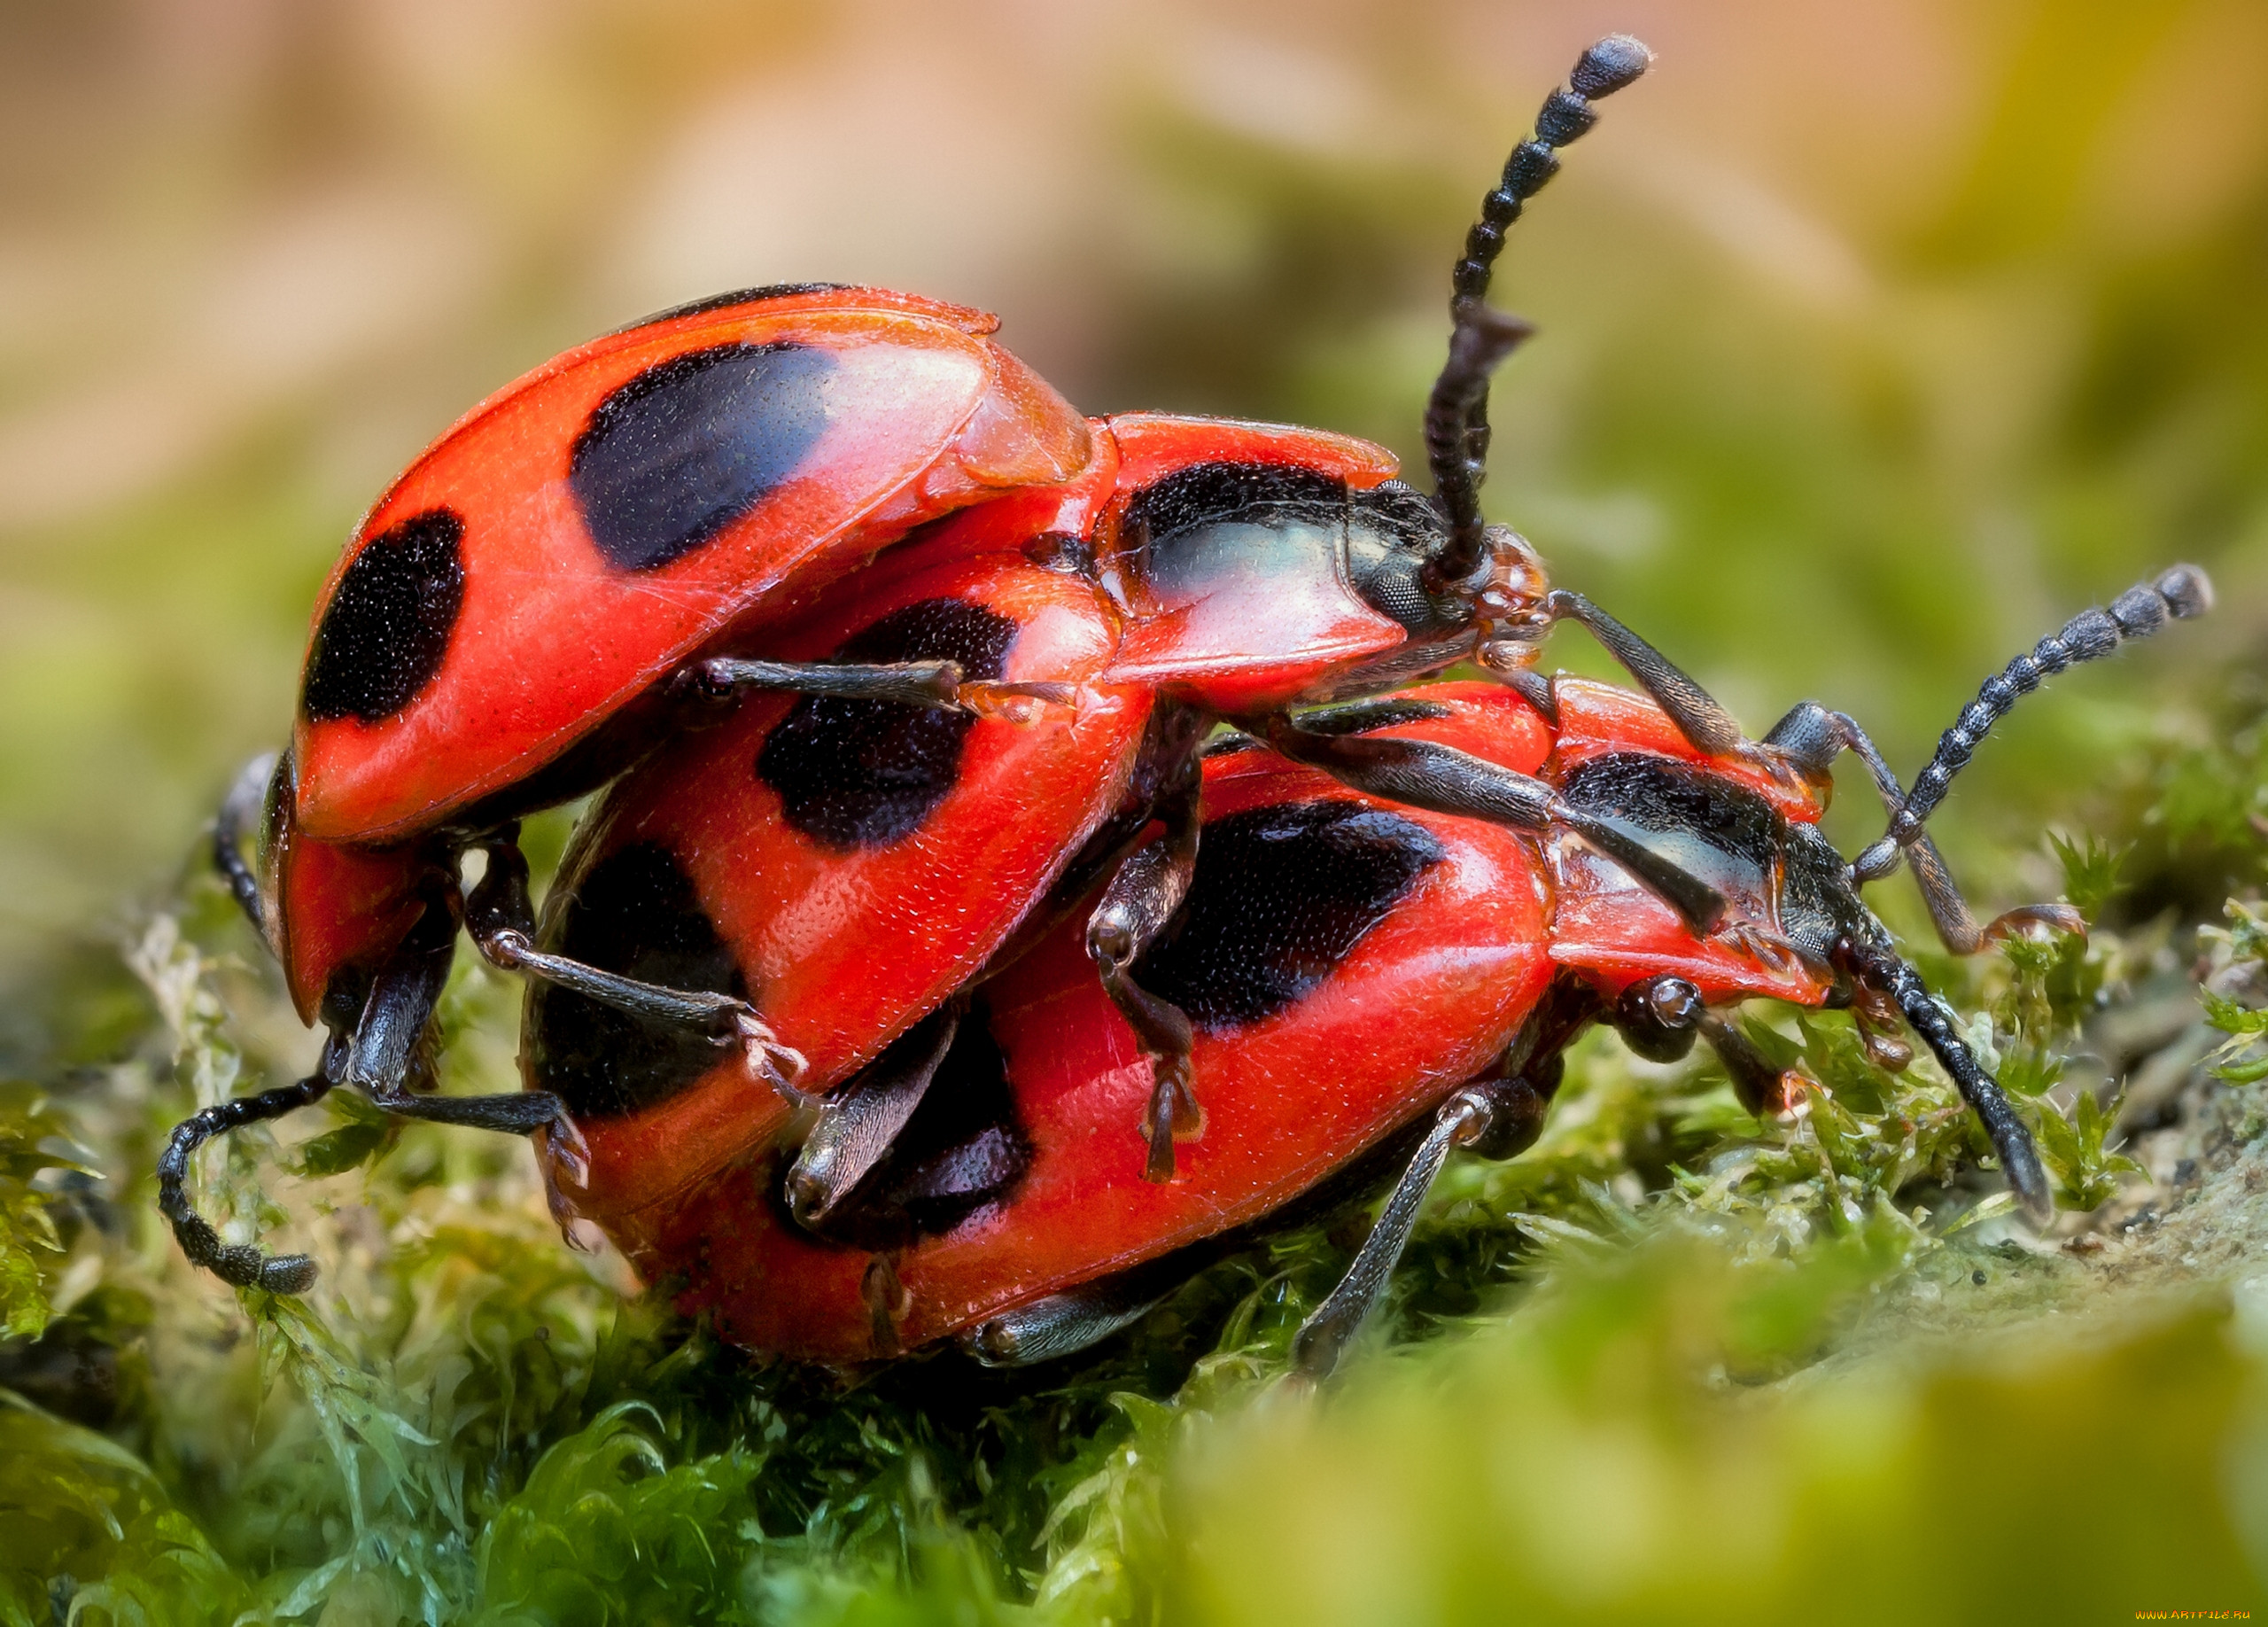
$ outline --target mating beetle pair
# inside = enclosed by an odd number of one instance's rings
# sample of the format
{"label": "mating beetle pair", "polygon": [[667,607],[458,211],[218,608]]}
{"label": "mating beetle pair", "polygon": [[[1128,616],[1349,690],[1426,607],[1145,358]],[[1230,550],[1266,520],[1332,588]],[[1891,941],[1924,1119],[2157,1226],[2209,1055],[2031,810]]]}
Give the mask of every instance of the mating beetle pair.
{"label": "mating beetle pair", "polygon": [[[2047,1195],[2029,1138],[1855,891],[1908,853],[1948,944],[1980,941],[1921,824],[1984,727],[2041,675],[2204,606],[2202,576],[2179,570],[2070,626],[1993,681],[1907,798],[1849,719],[1806,705],[1758,743],[1662,656],[1578,596],[1549,590],[1531,549],[1479,515],[1488,375],[1526,330],[1480,303],[1506,228],[1608,94],[1643,72],[1644,48],[1617,37],[1588,51],[1508,164],[1456,271],[1452,347],[1425,419],[1433,498],[1401,486],[1382,450],[1317,432],[1146,415],[1084,421],[958,308],[865,289],[774,289],[686,307],[569,354],[478,407],[397,482],[361,525],[320,603],[291,751],[230,798],[217,856],[276,951],[300,1011],[332,1030],[316,1075],[188,1120],[161,1164],[161,1199],[189,1255],[235,1282],[303,1288],[311,1263],[224,1245],[185,1201],[186,1161],[203,1138],[353,1086],[397,1113],[537,1133],[560,1209],[596,1218],[653,1273],[684,1273],[748,1343],[841,1360],[962,1332],[1000,1359],[1052,1353],[1100,1335],[1191,1257],[1402,1167],[1387,1218],[1305,1346],[1318,1368],[1360,1316],[1451,1143],[1510,1151],[1533,1134],[1565,1038],[1602,1012],[1656,1054],[1709,1037],[1759,1104],[1776,1088],[1713,1006],[1762,993],[1913,1025],[1983,1117],[2013,1186],[2036,1211]],[[524,1094],[466,1100],[416,1094],[411,1079],[461,924],[489,960],[532,977]],[[610,780],[536,932],[514,820]],[[1893,814],[1885,839],[1848,868],[1811,831],[1842,750],[1860,751]],[[1645,695],[1547,682],[1532,671],[1545,631],[1573,616],[1628,666]],[[1503,680],[1301,713],[1299,705],[1387,689],[1471,658]],[[264,784],[267,811],[257,876],[237,840]],[[1246,749],[1200,758],[1222,720]],[[467,893],[457,864],[475,847],[487,868]]]}

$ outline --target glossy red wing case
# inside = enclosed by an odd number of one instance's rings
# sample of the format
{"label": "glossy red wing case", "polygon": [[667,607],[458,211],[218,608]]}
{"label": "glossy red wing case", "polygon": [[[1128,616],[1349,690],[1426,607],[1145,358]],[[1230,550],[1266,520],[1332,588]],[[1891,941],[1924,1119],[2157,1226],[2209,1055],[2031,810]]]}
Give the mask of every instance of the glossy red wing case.
{"label": "glossy red wing case", "polygon": [[1085,420],[986,334],[993,321],[979,313],[869,290],[840,288],[691,307],[571,351],[485,401],[415,463],[365,518],[319,598],[295,736],[300,829],[324,841],[389,842],[417,832],[544,767],[684,657],[775,594],[804,590],[846,572],[914,524],[1007,488],[1065,480],[1085,466],[1091,445]]}
{"label": "glossy red wing case", "polygon": [[[1032,1154],[1012,1198],[893,1257],[908,1306],[895,1335],[909,1349],[1027,1301],[1103,1276],[1270,1213],[1373,1147],[1485,1067],[1508,1044],[1553,974],[1544,946],[1547,888],[1529,843],[1505,829],[1373,801],[1262,751],[1213,759],[1206,767],[1208,831],[1248,811],[1322,804],[1410,822],[1436,845],[1440,857],[1309,992],[1271,1016],[1197,1036],[1193,1074],[1208,1115],[1204,1136],[1180,1147],[1178,1176],[1162,1186],[1143,1179],[1146,1147],[1138,1129],[1153,1077],[1131,1032],[1099,986],[1076,916],[987,988],[990,1029],[1002,1049],[1017,1125]],[[714,1310],[727,1336],[747,1346],[831,1362],[858,1361],[880,1353],[861,1285],[872,1256],[794,1231],[769,1195],[785,1156],[761,1149],[673,1203],[648,1210],[613,1232],[649,1280],[686,1280],[685,1305]],[[1549,743],[1534,716],[1500,689],[1479,707],[1457,707],[1448,728],[1535,767]]]}
{"label": "glossy red wing case", "polygon": [[[625,854],[666,851],[762,1018],[810,1062],[804,1089],[830,1089],[975,973],[1012,932],[1120,798],[1150,713],[1148,690],[1096,682],[1111,655],[1114,631],[1083,578],[1031,565],[1020,553],[962,555],[963,537],[938,537],[911,550],[904,568],[846,584],[823,601],[800,633],[766,650],[779,659],[958,658],[976,675],[1078,684],[1077,706],[1041,705],[1023,722],[862,703],[871,727],[846,723],[839,705],[764,697],[627,777],[606,798],[555,892],[561,901],[604,885],[605,868]],[[657,1203],[786,1125],[781,1098],[724,1052],[706,1071],[634,1111],[576,1111],[592,1157],[588,1185],[573,1201],[598,1218]],[[576,1095],[548,1062],[535,1001],[524,1047],[532,1086]],[[580,949],[571,915],[547,902],[547,943],[570,955]],[[875,639],[912,641],[877,651]]]}

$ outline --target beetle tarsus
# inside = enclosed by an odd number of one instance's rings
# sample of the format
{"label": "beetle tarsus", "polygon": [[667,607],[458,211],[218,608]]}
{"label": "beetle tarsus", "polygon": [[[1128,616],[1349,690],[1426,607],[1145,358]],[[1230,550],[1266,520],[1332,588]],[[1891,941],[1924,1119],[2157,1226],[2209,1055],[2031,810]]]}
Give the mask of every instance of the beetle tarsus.
{"label": "beetle tarsus", "polygon": [[1201,1138],[1206,1117],[1189,1083],[1187,1056],[1154,1056],[1155,1081],[1140,1125],[1149,1148],[1144,1179],[1161,1185],[1172,1180],[1177,1173],[1176,1143]]}
{"label": "beetle tarsus", "polygon": [[727,1016],[730,1040],[743,1047],[748,1075],[770,1085],[790,1108],[801,1110],[812,1106],[815,1099],[799,1088],[799,1082],[808,1071],[808,1061],[801,1052],[781,1042],[775,1031],[762,1021],[746,1002],[735,1000]]}

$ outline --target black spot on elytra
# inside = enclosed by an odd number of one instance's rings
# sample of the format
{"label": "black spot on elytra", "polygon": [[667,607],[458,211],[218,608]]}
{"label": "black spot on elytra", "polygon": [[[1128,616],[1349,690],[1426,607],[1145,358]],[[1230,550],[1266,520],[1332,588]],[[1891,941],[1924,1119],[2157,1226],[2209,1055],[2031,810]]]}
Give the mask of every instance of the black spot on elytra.
{"label": "black spot on elytra", "polygon": [[[668,848],[651,841],[621,848],[600,860],[583,878],[545,937],[548,950],[600,969],[675,989],[746,994],[745,980],[695,896],[692,880]],[[659,1104],[681,1091],[731,1054],[713,1039],[680,1024],[646,1019],[550,984],[537,982],[531,989],[526,1044],[532,1082],[560,1095],[577,1117],[614,1117]]]}
{"label": "black spot on elytra", "polygon": [[614,331],[617,335],[715,310],[802,295],[839,291],[850,285],[822,282],[779,284],[724,292],[688,301],[656,313]]}
{"label": "black spot on elytra", "polygon": [[1185,907],[1131,969],[1139,986],[1182,1008],[1200,1029],[1216,1032],[1257,1022],[1299,1001],[1317,986],[1445,852],[1433,835],[1408,818],[1348,802],[1330,800],[1270,806],[1227,816],[1206,824]]}
{"label": "black spot on elytra", "polygon": [[[765,740],[755,762],[755,775],[781,797],[786,822],[814,841],[843,849],[887,845],[917,830],[958,781],[966,737],[975,719],[965,712],[875,700],[804,697]],[[832,658],[840,662],[882,664],[944,659],[957,661],[968,680],[998,680],[1018,629],[1014,621],[981,605],[943,598],[917,603],[889,614],[843,644]]]}
{"label": "black spot on elytra", "polygon": [[1202,526],[1226,522],[1264,523],[1290,520],[1326,521],[1343,513],[1349,497],[1343,480],[1302,466],[1218,462],[1194,465],[1175,472],[1142,489],[1130,501],[1121,523],[1127,541],[1136,547],[1165,543]]}
{"label": "black spot on elytra", "polygon": [[1566,801],[1610,822],[1671,864],[1706,883],[1726,897],[1739,915],[1759,923],[1775,922],[1779,934],[1822,960],[1840,938],[1865,918],[1842,860],[1813,826],[1792,824],[1758,793],[1703,767],[1644,753],[1614,753],[1582,762],[1565,775],[1560,791]]}
{"label": "black spot on elytra", "polygon": [[302,706],[310,720],[325,721],[351,717],[373,724],[399,712],[431,682],[446,654],[463,600],[462,519],[445,507],[413,515],[369,540],[349,564],[316,629],[303,683]]}
{"label": "black spot on elytra", "polygon": [[980,1212],[1010,1202],[1030,1164],[1033,1148],[1018,1119],[1001,1053],[990,1032],[984,1007],[980,1001],[964,1016],[921,1101],[891,1144],[890,1151],[827,1217],[823,1231],[827,1240],[875,1252],[902,1248],[920,1238],[951,1232]]}
{"label": "black spot on elytra", "polygon": [[624,570],[657,570],[707,541],[745,515],[799,468],[827,425],[822,389],[835,363],[827,351],[781,342],[768,345],[729,344],[687,353],[649,369],[612,391],[594,409],[571,452],[569,479],[594,541],[610,563]]}

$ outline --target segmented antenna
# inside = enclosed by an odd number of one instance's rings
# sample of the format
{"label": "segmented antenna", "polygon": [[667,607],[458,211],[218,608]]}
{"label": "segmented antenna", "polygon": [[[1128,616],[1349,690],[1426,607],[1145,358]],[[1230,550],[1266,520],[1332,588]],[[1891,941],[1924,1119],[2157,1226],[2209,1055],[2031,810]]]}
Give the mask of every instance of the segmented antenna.
{"label": "segmented antenna", "polygon": [[1861,936],[1848,946],[1856,970],[1875,986],[1891,994],[1911,1028],[1925,1043],[1985,1127],[2009,1185],[2023,1208],[2038,1222],[2044,1223],[2054,1217],[2054,1196],[2031,1133],[1990,1073],[1986,1071],[1960,1034],[1947,1011],[1929,991],[1917,972],[1886,945]]}
{"label": "segmented antenna", "polygon": [[216,868],[256,931],[264,932],[258,875],[243,857],[242,845],[246,832],[257,823],[277,759],[273,752],[251,759],[238,774],[215,818],[213,852]]}
{"label": "segmented antenna", "polygon": [[2123,594],[2107,608],[2084,611],[1988,680],[1940,740],[1934,757],[1916,778],[1884,835],[1852,860],[1851,875],[1859,883],[1880,879],[1895,868],[1901,852],[1920,838],[1925,822],[1993,726],[2045,679],[2072,666],[2112,654],[2124,642],[2149,636],[2172,619],[2186,620],[2210,609],[2214,594],[2208,576],[2196,567],[2182,564]]}
{"label": "segmented antenna", "polygon": [[1497,187],[1487,195],[1452,277],[1452,331],[1448,359],[1431,394],[1424,424],[1427,455],[1436,489],[1435,504],[1449,525],[1452,538],[1437,567],[1441,579],[1454,582],[1472,574],[1483,557],[1484,542],[1479,498],[1489,439],[1486,413],[1489,378],[1494,370],[1532,331],[1528,324],[1489,308],[1484,300],[1508,230],[1534,195],[1558,171],[1557,151],[1590,129],[1597,116],[1591,103],[1637,80],[1653,60],[1648,48],[1632,36],[1618,35],[1598,41],[1582,54],[1565,87],[1553,90],[1539,112],[1534,135],[1513,149]]}

